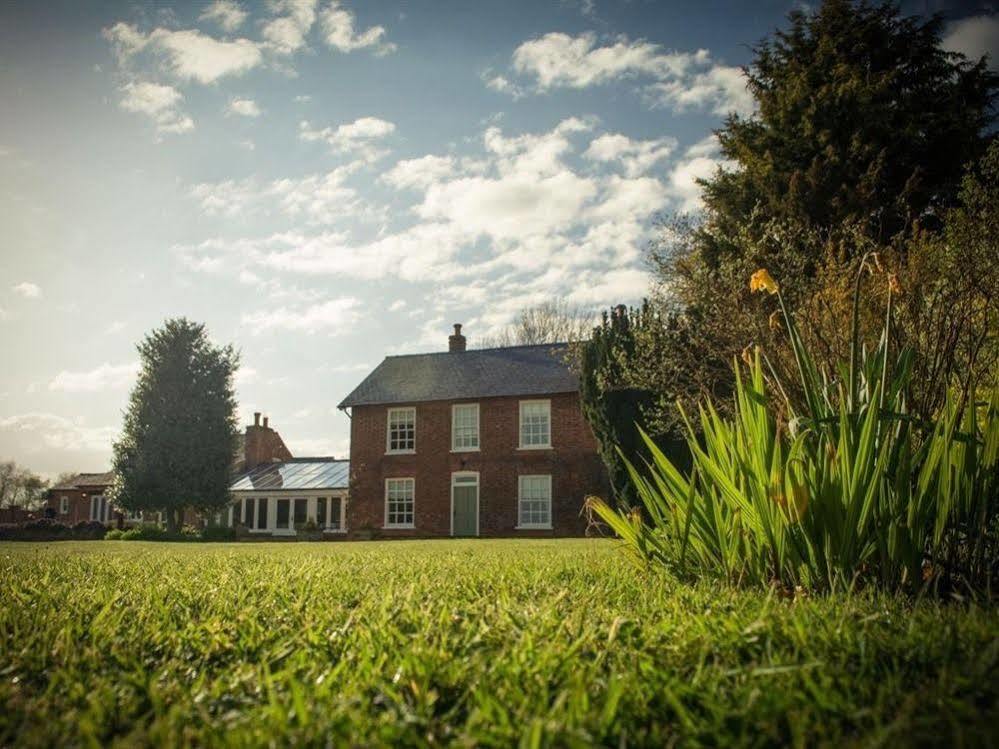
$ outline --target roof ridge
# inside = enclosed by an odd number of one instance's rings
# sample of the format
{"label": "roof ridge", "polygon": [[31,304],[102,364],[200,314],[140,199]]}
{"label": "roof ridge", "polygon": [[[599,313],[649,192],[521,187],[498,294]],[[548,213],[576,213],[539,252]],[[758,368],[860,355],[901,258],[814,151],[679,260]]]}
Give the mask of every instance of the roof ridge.
{"label": "roof ridge", "polygon": [[432,352],[401,354],[385,355],[385,359],[412,357],[421,356],[452,356],[456,353],[465,354],[470,354],[495,351],[505,351],[519,349],[550,347],[561,347],[571,345],[569,341],[558,342],[531,344],[527,344],[512,346],[500,346],[477,349],[468,349],[463,352],[437,351]]}

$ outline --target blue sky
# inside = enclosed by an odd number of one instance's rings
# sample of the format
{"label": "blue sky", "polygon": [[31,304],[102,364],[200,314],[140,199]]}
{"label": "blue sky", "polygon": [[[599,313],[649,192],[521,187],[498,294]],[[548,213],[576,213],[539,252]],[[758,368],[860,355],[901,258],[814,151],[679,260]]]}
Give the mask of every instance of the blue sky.
{"label": "blue sky", "polygon": [[[712,132],[728,111],[752,112],[738,68],[749,61],[750,45],[783,23],[788,2],[369,2],[290,0],[260,3],[206,0],[198,3],[6,3],[0,9],[0,224],[0,453],[45,474],[106,469],[136,365],[135,341],[169,316],[204,320],[215,340],[237,344],[244,358],[238,384],[242,416],[265,411],[296,454],[347,454],[349,422],[334,406],[386,354],[444,349],[452,322],[464,322],[470,340],[496,332],[525,307],[556,297],[590,310],[641,299],[649,286],[641,256],[655,215],[699,206],[695,180],[720,164]],[[977,55],[996,48],[999,24],[986,4],[908,3],[907,12],[945,11],[948,18],[948,46]]]}

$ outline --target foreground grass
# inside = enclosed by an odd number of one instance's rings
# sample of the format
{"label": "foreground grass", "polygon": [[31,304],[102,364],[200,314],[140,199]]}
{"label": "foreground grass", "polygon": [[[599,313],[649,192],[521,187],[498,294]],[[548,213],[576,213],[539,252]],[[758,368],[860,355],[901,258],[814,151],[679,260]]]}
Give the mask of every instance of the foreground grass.
{"label": "foreground grass", "polygon": [[0,545],[0,745],[303,744],[658,745],[993,745],[999,727],[999,611],[864,595],[787,601],[775,597],[705,586],[685,586],[630,566],[612,542],[580,540],[316,544],[178,545],[117,542]]}

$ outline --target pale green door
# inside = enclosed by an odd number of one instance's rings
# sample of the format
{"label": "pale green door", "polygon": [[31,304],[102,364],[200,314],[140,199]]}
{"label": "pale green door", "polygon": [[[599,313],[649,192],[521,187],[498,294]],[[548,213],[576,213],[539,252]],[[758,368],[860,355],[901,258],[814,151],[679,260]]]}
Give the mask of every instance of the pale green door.
{"label": "pale green door", "polygon": [[453,536],[478,536],[478,487],[477,482],[473,483],[455,483],[452,488],[453,496]]}

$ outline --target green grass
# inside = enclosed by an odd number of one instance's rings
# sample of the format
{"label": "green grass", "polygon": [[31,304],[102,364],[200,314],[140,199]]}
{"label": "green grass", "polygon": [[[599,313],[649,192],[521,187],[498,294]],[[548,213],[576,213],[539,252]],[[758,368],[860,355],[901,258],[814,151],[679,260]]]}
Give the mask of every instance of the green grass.
{"label": "green grass", "polygon": [[580,540],[314,544],[176,545],[135,542],[0,544],[0,745],[297,744],[626,745],[985,745],[996,744],[999,721],[999,610],[864,594],[794,600],[709,585],[689,586],[632,566],[613,542]]}

